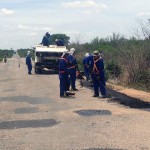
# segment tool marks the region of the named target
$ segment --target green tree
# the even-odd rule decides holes
[[[70,37],[64,34],[52,34],[50,40],[51,44],[55,44],[55,40],[57,39],[61,39],[64,43],[66,45],[68,45],[70,38]]]

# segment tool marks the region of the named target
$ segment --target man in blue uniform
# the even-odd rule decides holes
[[[68,62],[68,70],[70,77],[70,81],[71,89],[74,91],[78,91],[78,89],[76,87],[76,71],[78,67],[77,61],[75,55],[74,57],[75,49],[73,48],[70,49],[70,54],[67,58]]]
[[[64,46],[64,42],[60,39],[56,39],[55,41],[57,46]]]
[[[93,85],[94,89],[94,93],[93,97],[99,97],[99,88],[100,86],[100,91],[103,98],[106,98],[106,84],[104,72],[104,64],[103,60],[100,56],[99,52],[98,51],[94,51],[93,55],[89,56],[88,59],[88,63],[89,61],[92,77]]]
[[[43,46],[49,46],[50,44],[50,34],[47,32],[44,36],[41,43]]]
[[[33,74],[31,73],[32,69],[32,63],[30,53],[30,51],[27,52],[26,60],[26,64],[28,68],[28,74]]]
[[[89,73],[90,73],[88,61],[87,62],[89,54],[90,53],[86,53],[85,57],[84,57],[82,62],[84,66],[84,71],[86,78],[87,81],[90,80],[90,76]]]
[[[64,53],[63,54],[59,61],[59,72],[60,86],[60,97],[64,97],[69,95],[67,93],[69,81],[68,70],[68,63],[66,57],[67,59],[68,53],[66,53],[68,52]]]

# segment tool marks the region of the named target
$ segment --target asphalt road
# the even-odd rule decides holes
[[[115,149],[124,150],[150,150],[150,112],[145,109],[134,109],[112,102],[108,102],[109,99],[96,98],[92,98],[93,92],[90,88],[82,87],[81,88],[77,80],[77,88],[80,90],[76,92],[76,95],[68,98],[59,98],[59,82],[58,75],[53,74],[43,75],[45,74],[39,75],[34,74],[30,75],[27,74],[27,68],[25,64],[25,59],[20,59],[20,68],[19,65],[19,60],[15,55],[13,58],[9,59],[7,63],[0,62],[0,150],[117,150]]]

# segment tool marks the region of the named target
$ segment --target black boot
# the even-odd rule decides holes
[[[99,97],[99,95],[94,94],[93,97]]]

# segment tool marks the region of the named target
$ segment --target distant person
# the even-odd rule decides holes
[[[7,56],[5,54],[4,59],[5,64],[7,61]]]
[[[27,52],[26,60],[26,64],[28,68],[28,74],[33,74],[31,73],[32,69],[32,63],[30,53],[30,51]]]
[[[64,46],[64,42],[60,39],[56,39],[55,41],[57,46]]]
[[[46,33],[43,38],[41,44],[44,46],[49,46],[50,44],[50,36],[49,32],[46,32]]]
[[[90,80],[90,70],[89,65],[87,60],[88,60],[89,53],[86,53],[84,59],[83,57],[83,62],[82,60],[84,67],[84,71],[86,78],[87,81]]]

